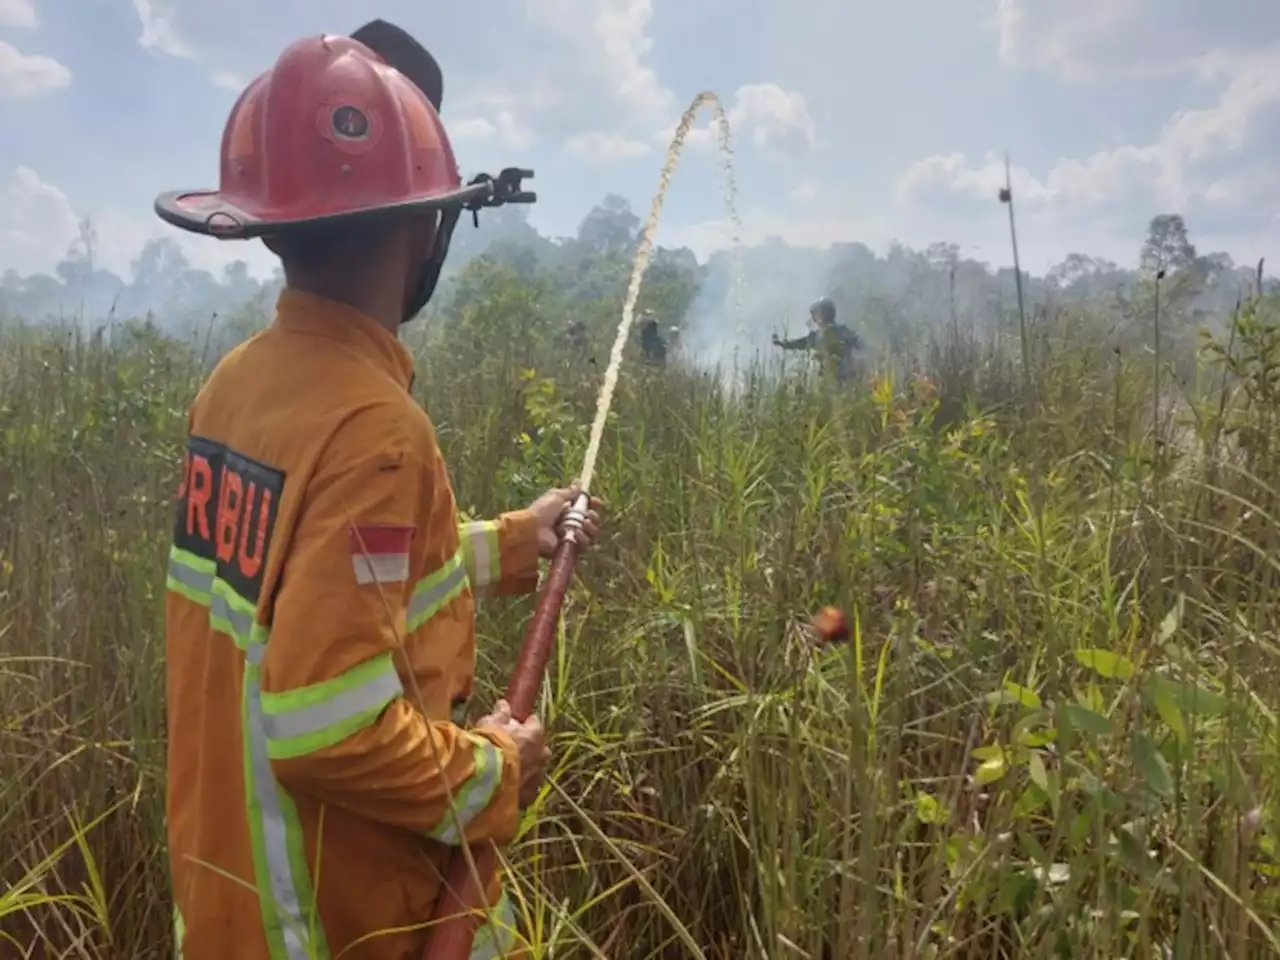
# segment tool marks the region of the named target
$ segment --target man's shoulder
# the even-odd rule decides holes
[[[281,365],[268,335],[239,346],[220,360],[204,383],[192,406],[192,427],[197,431],[232,435],[268,449],[288,462],[313,462],[322,473],[330,468],[343,469],[361,461],[371,464],[433,461],[437,450],[435,431],[426,413],[405,389],[385,378],[366,374],[362,366],[344,366],[323,376],[297,366]]]
[[[385,452],[395,461],[410,460],[426,464],[434,459],[437,449],[435,431],[427,414],[407,393],[370,398],[344,412],[334,431],[329,447],[340,459],[348,456],[381,458]]]

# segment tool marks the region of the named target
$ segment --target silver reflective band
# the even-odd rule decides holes
[[[264,731],[269,740],[288,740],[320,733],[359,715],[381,709],[404,692],[398,675],[392,670],[379,674],[324,701],[285,712],[263,714]]]

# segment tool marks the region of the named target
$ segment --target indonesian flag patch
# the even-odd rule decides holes
[[[351,558],[356,581],[358,585],[403,583],[409,579],[409,558],[411,541],[416,528],[412,526],[390,525],[361,525],[348,528]]]

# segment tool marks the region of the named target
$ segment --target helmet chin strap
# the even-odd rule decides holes
[[[431,254],[422,266],[415,285],[405,304],[405,312],[401,321],[402,325],[414,319],[429,302],[437,286],[453,233],[461,212],[460,207],[442,210]]]
[[[470,182],[471,186],[485,185],[487,191],[481,196],[476,196],[461,205],[452,205],[441,209],[434,245],[430,255],[423,265],[412,294],[406,299],[405,310],[401,324],[413,319],[425,306],[435,291],[458,219],[464,211],[470,212],[478,227],[477,212],[484,207],[496,207],[511,203],[525,204],[536,202],[537,194],[524,188],[522,181],[533,177],[533,170],[512,167],[506,168],[498,175],[479,174]]]

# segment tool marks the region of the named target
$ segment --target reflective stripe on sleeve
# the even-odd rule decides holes
[[[459,525],[459,533],[468,576],[474,589],[480,590],[497,584],[501,577],[501,557],[497,523],[493,521],[469,521]]]
[[[420,628],[467,588],[468,577],[463,557],[464,551],[460,550],[441,567],[418,582],[410,598],[406,617],[407,629],[411,632]]]
[[[391,702],[404,693],[390,653],[386,653],[362,663],[330,679],[302,688],[280,692],[262,692],[261,697],[264,730],[268,755],[273,759],[286,759],[305,755],[335,744],[372,724]]]
[[[503,758],[502,751],[487,739],[470,734],[463,734],[471,741],[474,755],[474,769],[471,775],[454,790],[452,796],[452,807],[446,810],[440,824],[428,833],[428,837],[442,843],[455,846],[461,844],[465,830],[491,803],[501,784]]]

